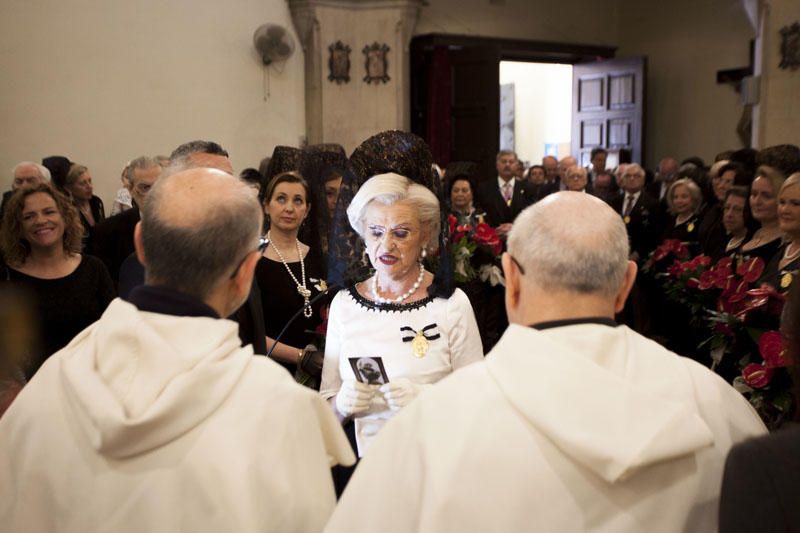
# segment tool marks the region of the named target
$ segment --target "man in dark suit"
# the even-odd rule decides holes
[[[675,158],[669,157],[665,157],[660,161],[656,172],[654,181],[646,185],[646,193],[660,201],[663,209],[666,209],[666,194],[670,186],[678,179],[679,163]]]
[[[481,206],[486,211],[487,223],[496,228],[499,234],[504,236],[510,230],[512,222],[520,212],[534,201],[531,185],[525,181],[516,179],[515,172],[517,157],[513,151],[501,150],[496,157],[497,178],[485,180],[478,188],[478,199]]]
[[[645,171],[640,165],[633,163],[625,166],[621,179],[621,187],[624,193],[612,199],[610,205],[622,216],[627,228],[631,247],[631,260],[641,263],[657,245],[663,229],[664,214],[658,200],[644,191]]]
[[[645,171],[640,165],[633,163],[623,165],[619,182],[624,193],[611,199],[610,206],[623,217],[630,242],[630,260],[635,261],[640,267],[647,259],[652,250],[656,247],[663,231],[664,213],[658,200],[644,191],[645,179]],[[637,274],[637,279],[620,318],[628,325],[638,332],[649,336],[653,334],[659,321],[652,316],[658,306],[652,303],[659,299],[658,289],[649,278]]]
[[[140,219],[139,207],[143,205],[147,194],[161,173],[162,168],[156,160],[146,156],[142,156],[132,160],[128,167],[127,172],[129,188],[133,202],[133,208],[109,218],[98,224],[95,228],[90,253],[100,258],[106,265],[114,283],[118,285],[120,267],[125,259],[134,252],[133,236],[135,227]]]

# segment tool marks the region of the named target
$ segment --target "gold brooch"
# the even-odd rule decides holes
[[[629,224],[631,219],[630,216],[625,215],[623,219],[625,224]]]
[[[694,223],[689,223],[687,226],[687,230],[688,232],[692,232],[693,231],[695,227]]]
[[[410,332],[414,335],[407,335],[402,338],[403,342],[411,342],[412,351],[417,358],[421,358],[425,356],[429,348],[430,341],[440,338],[439,332],[428,336],[427,332],[437,327],[436,323],[426,326],[418,331],[408,326],[399,328],[401,332]]]
[[[781,288],[784,289],[788,288],[791,284],[793,280],[793,277],[791,273],[786,273],[781,277],[780,284]]]

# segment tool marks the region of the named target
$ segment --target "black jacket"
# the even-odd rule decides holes
[[[629,216],[625,221],[632,253],[636,251],[641,261],[645,260],[658,244],[663,230],[664,214],[658,201],[644,191],[642,191]],[[612,199],[610,203],[611,207],[622,216],[622,212],[626,193]]]
[[[96,224],[90,245],[89,253],[98,257],[104,262],[116,286],[119,281],[119,272],[123,261],[134,252],[134,245],[133,238],[135,226],[140,220],[139,208],[135,207],[107,219],[100,223]]]
[[[485,211],[488,224],[495,227],[505,223],[512,223],[517,215],[534,201],[534,197],[531,184],[516,178],[512,197],[511,206],[507,205],[500,191],[496,177],[484,181],[479,185],[478,190],[477,202]]]

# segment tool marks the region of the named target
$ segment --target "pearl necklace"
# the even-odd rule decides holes
[[[800,256],[800,249],[790,253],[790,249],[794,243],[789,242],[786,247],[783,258],[785,262],[790,262]]]
[[[272,245],[273,249],[278,256],[297,287],[297,291],[304,299],[303,313],[306,318],[310,318],[314,314],[309,302],[311,291],[306,286],[306,280],[304,262],[300,247],[299,239],[295,238],[297,250],[301,268],[301,275],[302,283],[299,282],[291,270],[279,249],[272,241],[270,232],[268,230],[267,239]]]
[[[373,277],[372,291],[374,299],[378,304],[401,303],[417,291],[423,281],[425,272],[424,267],[420,261],[419,274],[415,282],[412,286],[410,290],[392,300],[383,297],[379,294],[377,274]]]

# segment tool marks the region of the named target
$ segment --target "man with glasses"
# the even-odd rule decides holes
[[[418,397],[387,424],[358,467],[325,531],[332,533],[380,531],[386,533],[413,531],[503,532],[532,531],[565,532],[590,531],[637,532],[716,531],[719,496],[725,456],[733,444],[767,432],[765,426],[743,396],[707,368],[676,354],[614,321],[635,281],[637,265],[630,261],[626,231],[620,216],[602,201],[588,194],[562,192],[551,195],[521,213],[514,223],[502,261],[506,283],[506,307],[511,324],[484,360],[459,370]]]
[[[334,464],[351,465],[355,459],[338,421],[318,394],[299,385],[279,365],[264,357],[253,357],[252,347],[240,345],[235,323],[225,319],[246,300],[257,261],[262,209],[244,182],[217,169],[197,168],[161,178],[151,191],[135,234],[136,253],[147,268],[146,284],[134,290],[129,301],[115,298],[101,318],[48,360],[0,421],[0,494],[4,531],[193,531],[321,531],[336,504],[330,468]]]
[[[134,228],[140,220],[140,211],[144,206],[148,193],[161,174],[162,168],[155,159],[145,156],[141,156],[131,161],[126,170],[133,207],[101,222],[95,228],[91,244],[90,253],[100,258],[105,263],[116,287],[119,283],[120,269],[123,261],[134,252]]]

